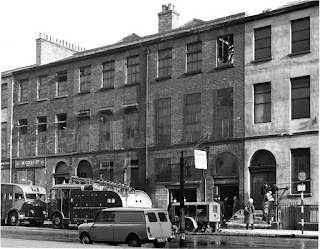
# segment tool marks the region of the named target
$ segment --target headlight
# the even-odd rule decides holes
[[[34,214],[34,210],[30,210],[30,213],[33,214]]]

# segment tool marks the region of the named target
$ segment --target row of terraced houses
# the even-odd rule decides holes
[[[163,5],[158,17],[158,33],[149,36],[141,37],[133,33],[114,44],[87,50],[41,34],[37,40],[37,64],[3,72],[1,81],[1,182],[31,182],[49,189],[55,184],[68,182],[72,175],[117,181],[145,191],[150,195],[155,206],[166,208],[171,199],[179,197],[179,159],[183,150],[186,164],[185,193],[187,201],[211,201],[216,194],[229,197],[238,196],[241,207],[250,197],[261,200],[260,186],[267,181],[274,189],[290,188],[285,191],[282,202],[298,202],[301,196],[297,190],[299,172],[306,172],[305,203],[318,203],[319,183],[319,25],[319,1],[301,1],[251,16],[241,13],[209,21],[194,19],[183,25],[179,26],[179,14],[172,5]],[[207,170],[199,170],[194,167],[194,149],[207,150]],[[261,201],[255,201],[256,208],[261,209]]]

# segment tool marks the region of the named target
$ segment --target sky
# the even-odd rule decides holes
[[[36,39],[39,38],[39,33],[43,33],[56,39],[66,41],[86,49],[90,49],[112,44],[133,33],[142,36],[158,33],[158,14],[162,8],[162,4],[174,4],[176,10],[180,15],[178,24],[182,25],[195,18],[207,21],[242,12],[252,15],[258,14],[269,8],[275,9],[293,0],[227,0],[170,0],[66,0],[0,0],[0,26],[1,30],[0,41],[0,72],[34,64],[36,63]]]

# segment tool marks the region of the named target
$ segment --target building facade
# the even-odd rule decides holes
[[[319,53],[318,46],[318,2],[313,1],[284,7],[249,17],[242,13],[206,22],[195,19],[179,27],[179,15],[170,4],[162,6],[162,11],[158,14],[159,33],[144,37],[133,34],[112,45],[86,50],[43,35],[37,41],[37,64],[2,75],[2,86],[9,84],[13,86],[12,101],[7,97],[7,107],[12,106],[12,130],[7,137],[12,144],[9,166],[2,165],[2,181],[24,182],[29,181],[48,189],[55,184],[68,182],[72,176],[86,177],[120,182],[145,191],[151,196],[154,206],[166,208],[173,199],[180,200],[180,177],[179,164],[182,151],[185,163],[185,197],[187,201],[211,201],[216,194],[231,199],[238,195],[241,207],[250,197],[260,200],[260,186],[267,181],[274,189],[289,186],[290,190],[286,192],[284,200],[293,201],[297,199],[295,187],[299,171],[305,171],[307,178],[308,202],[318,202],[318,122],[319,75],[318,68]],[[206,150],[208,166],[206,170],[195,169],[194,149]],[[2,118],[2,123],[11,126],[7,118]],[[301,39],[305,34],[309,34],[309,39]]]
[[[305,203],[318,203],[319,186],[318,182],[319,174],[319,121],[319,15],[318,2],[307,2],[299,5],[290,5],[253,17],[248,18],[245,28],[245,135],[245,152],[244,171],[245,193],[257,200],[261,200],[260,186],[262,182],[268,182],[274,190],[276,185],[279,189],[279,194],[283,194],[283,188],[289,187],[284,193],[283,202],[300,202],[300,192],[296,191],[299,183],[298,175],[301,171],[306,173],[306,180]],[[256,206],[261,208],[261,202],[257,201]]]

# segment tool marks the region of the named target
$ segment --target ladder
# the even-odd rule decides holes
[[[71,176],[71,183],[78,184],[88,184],[97,185],[104,188],[105,187],[109,188],[114,189],[120,190],[121,192],[125,191],[134,192],[135,190],[135,189],[127,185],[122,183],[105,180],[96,180],[89,178],[84,178],[76,176]]]

